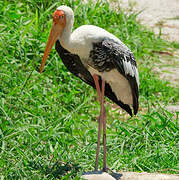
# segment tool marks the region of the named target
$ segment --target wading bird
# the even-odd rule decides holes
[[[106,152],[106,113],[104,105],[104,96],[106,96],[132,116],[132,114],[136,114],[138,110],[138,98],[139,80],[136,62],[133,54],[129,48],[125,45],[116,37],[102,28],[91,25],[83,25],[72,32],[72,29],[74,21],[74,14],[71,8],[66,6],[59,6],[53,14],[53,23],[41,65],[40,69],[40,73],[42,73],[48,56],[54,44],[56,43],[55,48],[68,70],[72,73],[91,86],[96,89],[100,104],[100,115],[98,121],[98,136],[95,166],[95,170],[98,170],[98,161],[100,145],[101,128],[103,128],[103,171],[107,171]],[[132,112],[132,110],[130,106],[134,107]]]

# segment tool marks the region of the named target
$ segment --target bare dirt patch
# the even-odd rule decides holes
[[[171,41],[175,41],[179,42],[179,1],[177,0],[126,0],[119,0],[119,4],[124,8],[127,10],[131,9],[136,12],[136,11],[141,13],[138,16],[138,20],[140,20],[142,24],[143,24],[153,29],[156,34],[161,34],[163,38],[164,38]]]

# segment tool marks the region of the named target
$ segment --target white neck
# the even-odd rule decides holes
[[[73,26],[74,20],[74,18],[70,18],[72,19],[67,19],[66,25],[63,31],[62,35],[59,39],[62,46],[70,52],[73,52],[74,50],[75,45],[73,43],[71,36]]]

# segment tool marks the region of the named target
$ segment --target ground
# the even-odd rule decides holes
[[[128,9],[132,7],[133,11],[137,11],[141,13],[138,16],[138,18],[141,22],[143,24],[154,29],[155,33],[158,34],[162,33],[162,37],[168,40],[173,41],[178,41],[179,43],[179,10],[178,12],[179,6],[179,1],[177,0],[149,0],[151,1],[145,0],[120,0],[119,2],[122,7],[126,9]],[[160,27],[162,28],[160,32]]]

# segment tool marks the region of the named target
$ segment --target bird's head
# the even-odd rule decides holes
[[[40,69],[40,73],[42,73],[46,62],[49,54],[53,46],[57,40],[58,39],[61,37],[64,31],[66,26],[71,22],[72,22],[74,17],[72,9],[66,6],[61,6],[57,8],[53,15],[53,22],[49,37],[44,54],[41,64]]]

